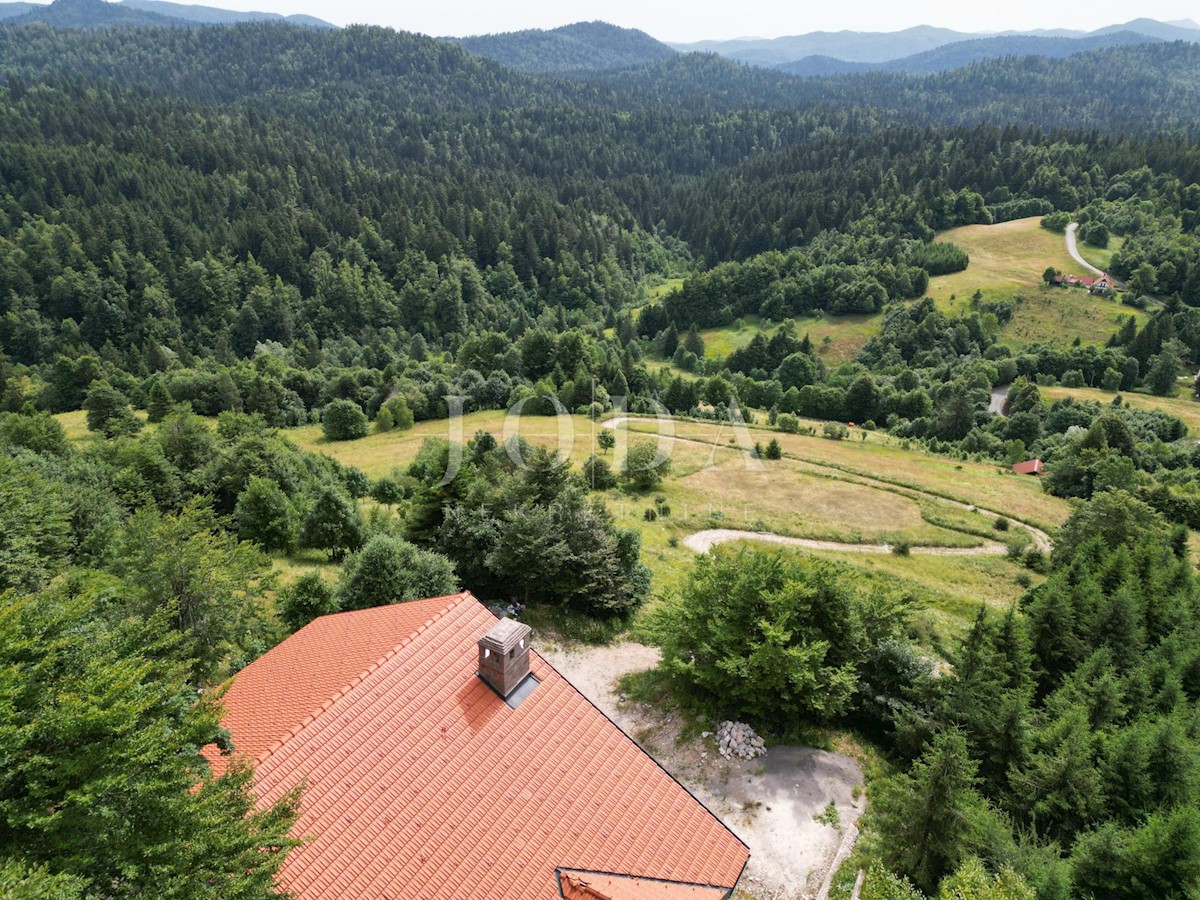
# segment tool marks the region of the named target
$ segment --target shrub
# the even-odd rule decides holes
[[[388,506],[392,506],[409,497],[412,491],[411,485],[405,485],[393,478],[381,478],[375,482],[371,489],[370,496],[378,503]]]
[[[315,618],[340,611],[333,591],[318,573],[307,573],[280,591],[277,604],[280,617],[292,632],[298,630]]]
[[[337,441],[352,440],[364,437],[368,434],[368,420],[360,407],[352,401],[340,399],[333,401],[324,407],[322,414],[322,426],[325,436],[330,440]]]
[[[765,453],[766,458],[770,460],[778,460],[782,458],[782,449],[780,443],[776,438],[772,438],[768,444]]]
[[[993,524],[994,529],[998,531],[1004,532],[1008,531],[1010,527],[1010,523],[1008,519],[1003,517],[998,517]]]
[[[839,422],[825,422],[822,429],[825,436],[830,439],[839,441],[845,439],[849,433],[848,427]]]
[[[1108,247],[1110,236],[1108,228],[1102,223],[1093,221],[1080,228],[1080,236],[1084,242],[1091,246],[1103,249]]]
[[[150,390],[147,406],[148,420],[151,424],[161,422],[170,412],[173,405],[173,399],[165,383],[161,379],[155,380]]]
[[[590,489],[598,491],[607,490],[615,487],[617,480],[611,468],[605,460],[592,453],[582,466],[582,474]]]
[[[441,596],[455,592],[459,586],[453,563],[442,555],[421,549],[392,535],[381,534],[371,538],[362,549],[348,558],[338,583],[337,596],[341,608],[348,610],[361,609],[428,597]]]
[[[326,483],[320,487],[303,520],[299,538],[300,546],[311,549],[325,549],[333,560],[341,560],[347,552],[359,549],[365,540],[365,522],[354,501],[334,485]]]
[[[909,542],[901,540],[894,543],[891,547],[891,551],[894,555],[908,557],[911,552],[911,546]]]
[[[268,551],[290,552],[295,549],[299,522],[297,514],[290,500],[276,482],[267,478],[252,476],[237,500],[234,516],[239,539],[252,541]]]
[[[643,518],[648,522],[653,522],[657,520],[659,516],[657,510],[654,508],[647,508],[643,514]]]
[[[21,447],[36,453],[64,456],[69,452],[69,445],[65,430],[58,420],[46,413],[0,413],[0,446]]]
[[[90,431],[101,432],[108,437],[134,434],[141,429],[142,423],[133,414],[126,395],[104,380],[96,380],[89,388],[84,405],[87,412],[87,426]]]
[[[407,430],[413,428],[414,420],[413,414],[405,398],[400,395],[395,395],[384,402],[376,416],[375,427],[377,432],[385,432],[393,430]]]
[[[699,559],[687,583],[653,612],[647,627],[662,646],[663,669],[721,714],[730,714],[774,728],[801,718],[817,722],[837,718],[849,709],[871,641],[888,639],[903,623],[896,599],[881,593],[862,593],[857,575],[835,564],[778,553],[751,551],[732,552],[719,548]]]
[[[670,458],[664,455],[660,457],[658,445],[652,441],[637,441],[630,446],[622,464],[621,477],[632,489],[643,492],[655,489],[660,485],[663,477],[670,473]]]
[[[1044,217],[1041,221],[1041,227],[1054,232],[1061,233],[1065,232],[1066,228],[1071,223],[1071,214],[1064,212],[1055,212]]]
[[[796,416],[789,413],[783,413],[778,416],[777,425],[780,431],[787,433],[798,433],[800,429],[799,426],[799,420]]]

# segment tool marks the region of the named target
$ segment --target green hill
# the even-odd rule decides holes
[[[582,71],[603,71],[638,66],[675,56],[674,50],[641,31],[622,28],[598,21],[577,23],[550,30],[535,29],[509,33],[468,37],[454,40],[470,52],[524,72],[543,73]]]

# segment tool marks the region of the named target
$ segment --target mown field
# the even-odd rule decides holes
[[[696,555],[682,543],[693,532],[716,528],[770,532],[791,537],[849,544],[882,544],[975,549],[986,541],[1029,543],[1027,532],[1015,526],[1004,534],[994,530],[995,513],[1050,531],[1063,521],[1071,507],[1041,492],[1038,482],[1010,475],[1004,467],[949,460],[911,449],[886,434],[857,432],[847,441],[780,433],[754,426],[737,433],[722,423],[634,419],[614,429],[618,445],[605,456],[616,471],[630,440],[660,440],[672,469],[659,490],[641,495],[617,489],[602,495],[618,524],[639,529],[656,594],[676,588],[689,573]],[[561,449],[577,467],[593,452],[604,456],[594,438],[603,426],[582,416],[512,418],[495,411],[470,414],[457,423],[440,420],[420,423],[410,430],[372,434],[356,441],[330,442],[317,425],[284,430],[284,436],[305,450],[329,456],[376,479],[405,470],[427,438],[466,440],[483,430],[503,440],[516,434],[533,444]],[[1003,557],[877,556],[849,551],[804,551],[841,559],[874,579],[894,575],[896,586],[928,601],[918,621],[935,646],[965,627],[981,602],[1000,607],[1016,601],[1030,579],[1025,569]],[[320,552],[301,551],[275,561],[282,583],[312,570],[334,579],[339,569]],[[91,442],[83,411],[58,416],[73,441]],[[785,457],[779,461],[754,460],[746,450],[773,437],[780,441]],[[670,512],[651,521],[645,515],[662,502]],[[362,502],[369,516],[377,505],[368,499]],[[963,508],[975,504],[988,512]]]
[[[995,466],[955,462],[908,449],[886,435],[870,434],[868,440],[837,441],[751,428],[739,439],[717,423],[673,421],[663,429],[675,435],[663,439],[672,471],[659,490],[641,496],[618,489],[602,494],[619,525],[638,528],[643,537],[643,557],[652,570],[655,594],[674,589],[687,577],[696,556],[682,541],[693,532],[714,528],[772,532],[795,537],[855,544],[895,543],[940,547],[977,547],[986,540],[1028,542],[1025,532],[1014,526],[1006,535],[994,531],[995,512],[1050,530],[1069,514],[1069,505],[1041,493],[1036,481],[1020,479]],[[1003,607],[1017,600],[1031,578],[1025,569],[1003,557],[959,557],[872,555],[837,551],[819,551],[859,568],[867,577],[895,576],[895,586],[926,601],[917,623],[935,646],[965,629],[980,603]],[[409,464],[426,437],[467,438],[482,430],[504,439],[506,419],[502,412],[469,414],[453,432],[446,421],[421,423],[409,431],[374,434],[353,442],[329,442],[315,425],[286,431],[287,436],[304,449],[327,454],[378,479]],[[508,431],[538,445],[564,448],[576,466],[598,449],[593,439],[600,426],[582,416],[559,419],[531,417],[508,423]],[[634,420],[615,430],[619,445],[605,457],[616,470],[628,441],[655,438],[660,430],[653,420]],[[778,436],[786,454],[781,461],[750,461],[741,444],[767,441]],[[329,569],[319,556],[299,556],[279,561],[284,577],[312,568]],[[645,516],[661,497],[671,512],[650,522]],[[957,503],[980,504],[989,514],[962,508]]]

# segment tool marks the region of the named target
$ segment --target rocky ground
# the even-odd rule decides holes
[[[751,860],[740,886],[747,896],[758,898],[813,898],[841,841],[843,829],[858,818],[864,805],[860,795],[863,774],[856,763],[847,756],[805,747],[773,746],[760,756],[752,735],[729,722],[722,742],[720,726],[708,735],[681,740],[684,723],[677,715],[625,700],[615,685],[622,675],[651,668],[658,662],[658,650],[632,641],[601,647],[536,646],[541,654],[750,846]],[[744,758],[728,750],[739,747]],[[728,755],[720,754],[724,742]]]

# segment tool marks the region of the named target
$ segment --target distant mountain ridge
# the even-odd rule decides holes
[[[20,25],[42,23],[62,28],[75,28],[167,26],[185,25],[181,20],[103,0],[55,0],[50,4],[34,8],[2,21],[6,25]]]
[[[1002,42],[1017,37],[1066,42],[1092,41],[1087,50],[1127,44],[1126,34],[1140,35],[1144,42],[1181,40],[1200,43],[1200,26],[1190,20],[1169,23],[1140,17],[1129,22],[1086,32],[1061,29],[1026,32],[1008,31],[998,35],[961,32],[929,26],[920,26],[896,32],[820,32],[769,39],[742,39],[669,44],[680,52],[710,52],[747,64],[776,68],[796,74],[839,74],[848,71],[864,71],[868,67],[838,66],[812,59],[823,56],[837,63],[882,65],[901,61],[957,44],[969,43],[976,46],[960,49],[962,58],[973,61],[1011,53],[1068,56],[1080,50],[1054,50],[1051,44],[1041,44],[1042,49],[1026,51],[1007,49],[1019,45]],[[911,71],[941,71],[934,56],[929,61],[914,64]],[[1120,35],[1119,44],[1103,44],[1097,39]],[[894,66],[908,71],[908,66]]]
[[[517,70],[533,74],[579,71],[603,71],[644,65],[672,57],[676,51],[642,31],[622,28],[602,21],[577,23],[550,30],[533,29],[515,32],[446,39],[457,43],[469,52]]]
[[[1063,59],[1083,53],[1145,43],[1163,43],[1160,39],[1129,31],[1119,31],[1073,39],[1056,37],[1012,35],[956,42],[904,58],[879,64],[849,62],[825,56],[810,57],[775,67],[780,71],[799,76],[827,76],[876,71],[924,73],[938,73],[984,61],[1004,57],[1038,56],[1049,59]]]
[[[42,23],[65,28],[166,26],[220,24],[266,21],[286,23],[301,27],[332,29],[337,26],[314,17],[305,15],[282,15],[264,12],[247,12],[156,0],[118,0],[114,3],[103,0],[56,0],[49,4],[25,2],[0,2],[0,24]]]
[[[854,31],[818,32],[768,39],[712,40],[686,44],[670,43],[671,47],[682,52],[710,52],[741,62],[768,68],[813,56],[825,56],[848,62],[881,63],[905,57],[950,43],[986,36],[925,25],[894,32],[858,32]]]

